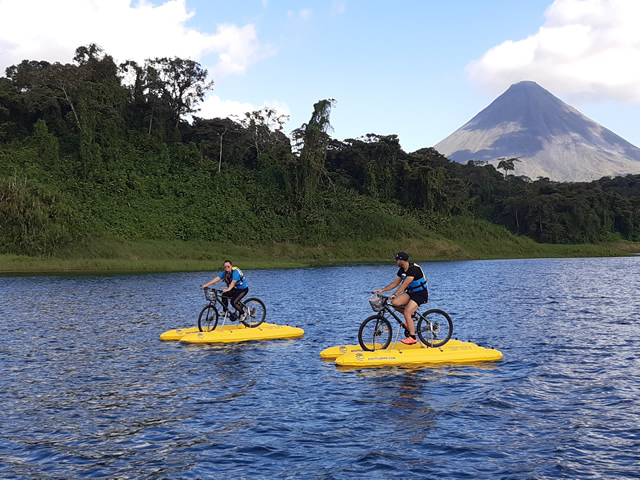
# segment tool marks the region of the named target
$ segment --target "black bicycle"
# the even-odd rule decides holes
[[[229,310],[225,311],[222,299],[222,291],[214,288],[204,288],[205,297],[209,302],[202,310],[198,318],[198,327],[201,332],[206,332],[214,330],[218,324],[219,318],[223,317],[223,326],[227,320],[233,321],[238,320],[249,328],[253,328],[257,327],[263,323],[266,317],[266,307],[262,300],[253,297],[240,302],[243,306],[243,311],[239,316]],[[232,308],[229,303],[229,308]]]
[[[391,343],[393,332],[392,325],[388,317],[392,316],[403,330],[406,337],[410,334],[403,318],[398,318],[395,308],[403,308],[392,306],[387,296],[375,294],[369,300],[372,309],[378,313],[365,319],[360,326],[358,334],[359,344],[364,351],[374,351],[380,349],[386,349]],[[430,309],[423,313],[415,312],[412,317],[416,326],[416,333],[421,342],[429,347],[441,347],[449,341],[453,332],[453,324],[449,315],[444,311],[437,309]]]

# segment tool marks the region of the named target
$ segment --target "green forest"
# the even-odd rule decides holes
[[[198,118],[198,106],[214,87],[205,69],[195,61],[176,58],[151,58],[141,65],[131,61],[120,64],[95,44],[78,48],[70,64],[25,60],[8,68],[0,81],[0,254],[39,256],[65,255],[99,237],[131,242],[153,240],[217,242],[244,246],[278,244],[316,246],[343,242],[400,241],[429,237],[455,240],[481,225],[480,231],[502,231],[543,244],[588,244],[617,241],[640,242],[640,175],[608,178],[586,183],[558,183],[545,178],[532,179],[511,175],[516,158],[499,160],[499,169],[479,162],[454,163],[430,147],[409,153],[402,150],[397,135],[364,134],[359,139],[333,140],[330,118],[335,99],[321,99],[309,107],[309,120],[287,136],[283,130],[288,119],[269,108],[247,113],[241,118]]]

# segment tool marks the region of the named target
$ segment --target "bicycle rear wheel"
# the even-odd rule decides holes
[[[241,322],[249,328],[253,328],[257,327],[263,323],[266,317],[266,307],[260,299],[256,298],[250,298],[243,302],[244,304],[244,313]]]
[[[384,317],[380,315],[374,315],[364,320],[359,328],[358,339],[361,348],[366,351],[373,351],[387,348],[391,342],[392,330],[390,322]]]
[[[432,309],[418,315],[419,318],[416,330],[417,335],[424,344],[430,347],[439,347],[445,345],[451,337],[453,332],[453,324],[449,315],[444,311],[436,309]]]
[[[198,320],[198,327],[201,332],[206,332],[214,330],[216,327],[218,322],[219,314],[217,310],[214,306],[210,304],[205,306],[200,313]]]

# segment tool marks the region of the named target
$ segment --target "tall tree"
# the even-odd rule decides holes
[[[303,206],[311,204],[315,197],[320,180],[324,177],[328,179],[325,163],[327,149],[330,139],[328,132],[332,130],[330,122],[330,112],[335,103],[335,99],[325,99],[316,103],[310,121],[292,132],[293,139],[297,142],[296,146],[299,151],[301,166],[301,175],[303,184],[301,188]]]
[[[207,92],[213,89],[214,81],[206,82],[208,72],[199,63],[192,60],[175,57],[170,59],[165,57],[152,59],[147,61],[148,76],[150,89],[160,95],[168,104],[173,114],[176,129],[182,117],[195,113],[199,110],[198,105],[204,98]]]
[[[498,161],[497,169],[502,170],[504,170],[504,175],[506,179],[507,173],[509,171],[514,171],[515,167],[514,162],[518,161],[519,163],[520,159],[517,157],[515,157],[507,159],[503,157],[497,159]]]
[[[76,108],[78,88],[80,80],[77,67],[69,64],[51,63],[44,61],[32,61],[24,60],[19,64],[8,67],[6,71],[7,76],[22,93],[36,97],[32,103],[38,104],[39,97],[53,99],[69,107],[78,130],[81,128],[80,121]]]
[[[278,144],[286,143],[286,137],[283,132],[284,126],[289,119],[288,115],[279,114],[275,109],[266,106],[258,110],[251,112],[246,112],[244,118],[240,119],[241,125],[248,131],[252,138],[255,151],[257,157],[264,151]]]

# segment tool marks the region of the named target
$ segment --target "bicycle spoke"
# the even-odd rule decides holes
[[[204,307],[199,316],[198,321],[198,326],[200,331],[205,332],[211,331],[215,329],[217,325],[218,321],[218,313],[215,307],[211,304]]]
[[[266,308],[263,302],[257,298],[249,298],[244,303],[244,311],[240,320],[246,327],[253,328],[257,327],[263,323],[266,316]]]
[[[437,347],[442,346],[448,342],[452,335],[453,331],[453,325],[451,319],[447,313],[441,310],[430,310],[422,314],[420,314],[416,333],[422,342],[428,346],[433,347]]]
[[[386,318],[378,316],[373,316],[366,319],[360,326],[358,337],[360,345],[365,351],[374,351],[374,350],[387,348],[391,341],[392,333],[391,325]]]

